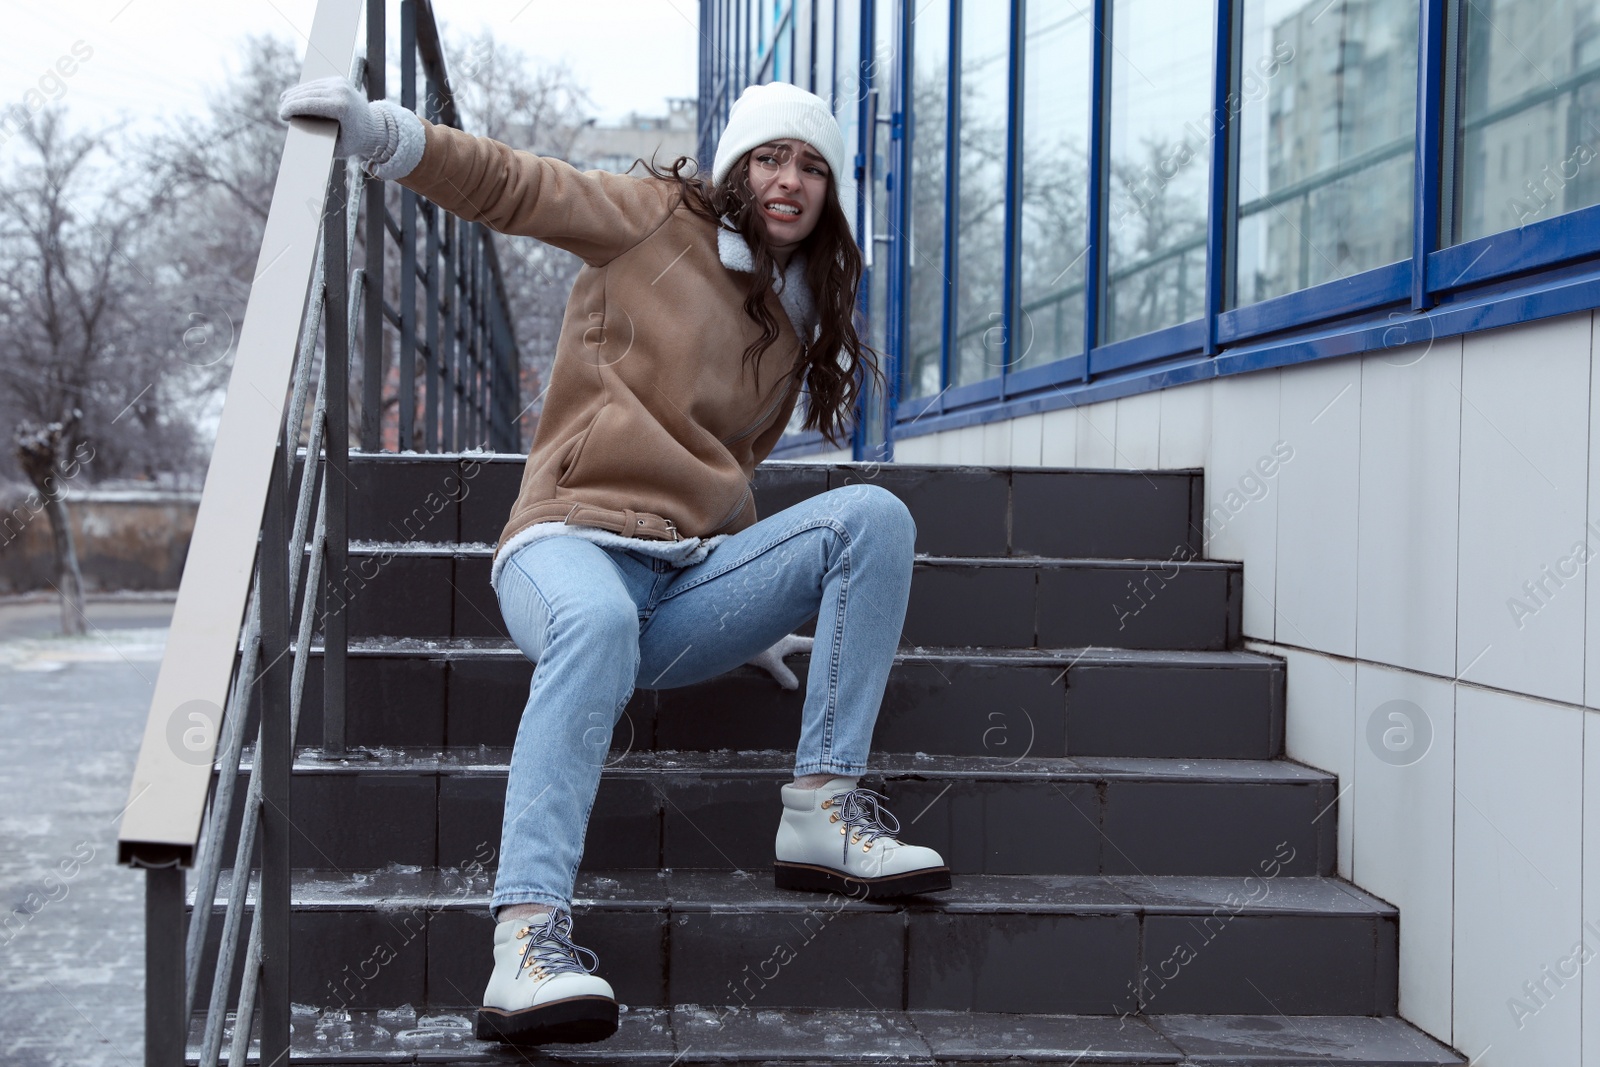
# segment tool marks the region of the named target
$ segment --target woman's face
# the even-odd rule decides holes
[[[829,167],[820,154],[807,143],[797,139],[781,139],[752,148],[748,158],[748,173],[758,216],[763,220],[768,244],[776,258],[786,262],[790,253],[813,232],[818,222],[828,193]]]

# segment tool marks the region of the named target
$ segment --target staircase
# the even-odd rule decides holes
[[[551,1061],[901,1063],[1000,1060],[1136,1064],[1463,1064],[1461,1057],[1398,1019],[1398,912],[1335,875],[1336,778],[1283,758],[1285,668],[1281,660],[1241,650],[1241,565],[1200,559],[1201,473],[782,463],[758,469],[757,502],[762,516],[844,483],[872,478],[902,497],[917,520],[918,552],[907,619],[862,785],[886,792],[910,842],[940,849],[955,874],[953,890],[908,902],[874,903],[774,890],[770,870],[780,782],[788,780],[808,663],[789,658],[803,688],[791,693],[751,666],[682,690],[636,691],[617,730],[591,822],[574,908],[576,942],[595,949],[624,1009],[619,1034],[604,1043],[520,1051],[471,1039],[472,1008],[488,977],[491,893],[509,753],[533,669],[506,636],[488,578],[492,548],[517,491],[522,456],[353,454],[350,465],[349,696],[343,758],[323,752],[320,643],[314,643],[291,786],[293,1052],[298,1063]],[[213,902],[212,959],[229,888],[226,872]]]

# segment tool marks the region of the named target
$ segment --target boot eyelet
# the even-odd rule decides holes
[[[529,927],[525,926],[518,930],[515,936],[518,939],[524,939],[529,935],[530,931]]]
[[[851,843],[860,843],[860,834],[855,834],[850,837]]]
[[[873,842],[867,842],[862,845],[862,849],[863,853],[870,852],[872,847]]]
[[[842,825],[839,830],[840,834],[843,835],[847,834],[848,828]]]
[[[829,819],[830,823],[836,823],[839,821],[839,817],[837,813],[831,813]]]
[[[827,809],[831,807],[832,803],[831,799],[823,800],[820,805],[821,809]]]

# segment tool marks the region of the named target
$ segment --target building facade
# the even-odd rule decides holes
[[[845,196],[868,260],[861,310],[893,386],[862,404],[852,449],[829,451],[815,434],[790,432],[776,458],[1205,470],[1207,554],[1244,562],[1246,646],[1288,659],[1288,754],[1339,775],[1340,873],[1401,908],[1401,1014],[1483,1065],[1600,1063],[1600,980],[1584,980],[1600,949],[1600,717],[1600,584],[1586,567],[1600,548],[1600,374],[1593,340],[1600,272],[1600,3],[1550,0],[703,0],[699,153],[708,160],[731,103],[745,84],[789,80],[832,100],[854,157]],[[1419,740],[1402,759],[1382,739],[1396,727]]]

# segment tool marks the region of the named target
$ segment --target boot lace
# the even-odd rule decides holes
[[[849,846],[857,841],[874,842],[880,838],[898,844],[895,836],[901,830],[898,821],[881,803],[889,800],[886,796],[869,789],[858,787],[830,796],[830,805],[837,807],[843,831],[842,836],[841,862],[847,859]]]
[[[572,917],[566,912],[551,911],[528,921],[519,931],[519,937],[527,937],[517,974],[520,978],[526,969],[536,977],[545,977],[564,972],[592,973],[598,967],[598,956],[592,950],[576,945],[570,940]],[[586,963],[579,959],[580,954],[591,962]]]

